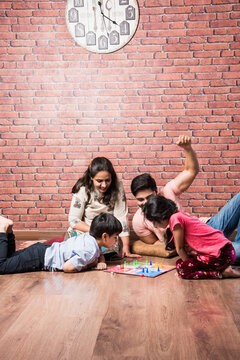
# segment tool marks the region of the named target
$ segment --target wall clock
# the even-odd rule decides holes
[[[66,11],[66,19],[68,28],[70,33],[76,42],[81,46],[90,51],[98,53],[111,53],[125,46],[132,38],[137,28],[139,19],[139,8],[137,0],[68,0]]]

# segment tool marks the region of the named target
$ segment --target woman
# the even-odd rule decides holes
[[[94,217],[103,212],[112,214],[121,222],[123,230],[120,235],[123,245],[121,256],[139,257],[130,253],[129,246],[129,234],[127,220],[127,216],[128,210],[122,182],[118,179],[112,164],[106,157],[96,157],[92,161],[83,175],[72,188],[73,195],[69,215],[69,221],[70,225],[65,236],[64,241],[71,237],[89,231],[91,223]],[[118,244],[109,249],[102,249],[104,253],[115,251],[119,252]]]

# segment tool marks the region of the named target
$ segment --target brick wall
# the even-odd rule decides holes
[[[0,108],[1,112],[0,157],[0,199],[2,214],[9,216],[17,222],[16,228],[64,229],[68,226],[67,217],[71,196],[71,188],[93,157],[100,155],[108,157],[113,163],[126,188],[131,215],[136,209],[129,187],[132,177],[143,172],[151,172],[160,187],[183,169],[184,160],[181,152],[174,143],[180,134],[190,134],[193,138],[193,145],[199,159],[201,171],[191,187],[181,198],[187,210],[197,215],[214,214],[239,190],[240,156],[239,138],[240,132],[240,0],[153,0],[139,1],[141,15],[138,30],[129,44],[115,53],[103,55],[88,52],[76,44],[68,32],[65,20],[66,1],[32,0],[10,1],[1,0],[0,5]]]

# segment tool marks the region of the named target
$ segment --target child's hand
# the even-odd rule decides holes
[[[97,270],[103,270],[107,268],[107,264],[104,262],[98,262],[97,266],[94,268]]]

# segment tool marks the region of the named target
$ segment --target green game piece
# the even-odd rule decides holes
[[[126,266],[127,265],[125,260],[124,262],[124,266]]]
[[[148,265],[148,261],[146,261],[146,265]]]

